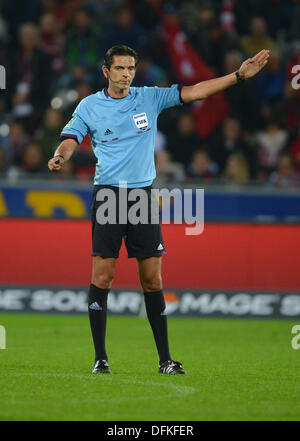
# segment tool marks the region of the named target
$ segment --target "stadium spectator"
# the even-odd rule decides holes
[[[49,107],[45,112],[43,124],[41,128],[37,130],[35,134],[35,138],[39,144],[41,148],[43,155],[45,161],[47,162],[53,155],[54,150],[57,146],[57,140],[61,131],[61,128],[63,124],[63,120],[61,112],[57,109]]]
[[[276,168],[280,155],[286,147],[288,139],[288,135],[286,130],[280,128],[277,123],[273,122],[273,123],[268,124],[265,130],[258,132],[256,139],[258,151],[258,176],[259,180],[263,180],[267,178],[272,171]]]
[[[64,115],[66,120],[70,119],[74,110],[74,105],[78,105],[80,101],[89,95],[93,93],[93,89],[91,84],[87,81],[78,81],[71,90],[74,95],[74,98],[76,95],[76,99],[71,101],[70,104],[67,104],[64,110]]]
[[[175,183],[182,183],[185,178],[185,173],[184,168],[182,164],[178,162],[174,162],[173,163],[171,153],[165,150],[161,150],[161,151],[157,153],[155,158],[155,162],[157,177],[157,181],[160,184],[165,184],[174,182]]]
[[[213,162],[208,152],[204,147],[200,149],[196,150],[193,154],[191,163],[187,166],[187,173],[189,177],[203,180],[206,183],[210,183],[217,176],[218,172],[218,168],[217,163]]]
[[[8,135],[1,138],[0,143],[0,151],[2,151],[2,155],[5,159],[3,161],[5,165],[4,167],[6,171],[12,166],[20,166],[22,163],[22,159],[24,151],[28,142],[28,137],[24,130],[23,125],[19,122],[16,121],[11,124]]]
[[[79,83],[88,83],[94,86],[94,85],[98,80],[97,89],[101,88],[101,83],[98,79],[96,66],[92,69],[89,70],[86,66],[76,65],[69,69],[65,69],[63,73],[56,83],[56,89],[75,89]]]
[[[295,170],[292,159],[289,154],[280,155],[276,169],[276,170],[271,173],[269,178],[269,182],[273,184],[274,186],[284,188],[291,188],[299,185],[299,174]]]
[[[270,60],[268,65],[258,78],[254,78],[253,84],[256,89],[256,96],[258,96],[260,103],[264,104],[271,101],[272,103],[277,100],[281,100],[283,96],[284,91],[284,87],[287,79],[286,74],[282,66],[281,60],[281,56],[278,50],[274,50],[270,52]]]
[[[22,161],[22,165],[19,169],[27,174],[40,174],[45,172],[46,165],[44,159],[42,150],[38,144],[34,143],[29,143],[25,149],[23,153]]]
[[[218,165],[221,174],[223,172],[229,156],[234,153],[240,153],[244,155],[249,164],[251,174],[254,173],[255,161],[255,151],[249,143],[243,138],[243,134],[239,120],[232,117],[225,118],[221,131],[220,131],[213,136],[210,143],[210,153],[212,158]]]
[[[69,68],[77,66],[81,66],[87,68],[94,68],[94,65],[99,61],[99,49],[101,29],[99,25],[94,22],[91,12],[86,8],[82,8],[75,12],[72,25],[68,31],[66,46],[65,57],[66,63]]]
[[[230,51],[235,50],[240,50],[240,46],[239,41],[234,33],[230,33],[224,30],[221,25],[219,19],[213,22],[209,30],[209,35],[208,44],[210,48],[211,56],[211,60],[210,64],[216,68],[216,72],[219,76],[223,74],[223,70],[225,54]]]
[[[177,124],[174,131],[168,136],[167,147],[168,151],[171,153],[172,157],[175,162],[179,162],[187,166],[191,160],[193,152],[198,149],[201,143],[201,139],[196,132],[195,126],[195,122],[193,116],[189,113],[184,112],[180,115],[178,119]]]
[[[42,2],[39,0],[24,1],[16,0],[2,0],[3,6],[2,5],[3,15],[6,20],[9,27],[9,32],[11,35],[13,40],[13,44],[17,43],[18,36],[18,32],[21,26],[25,23],[31,22],[32,23],[37,23],[40,15],[42,11]]]
[[[6,22],[2,16],[1,15],[1,10],[2,4],[0,1],[0,40],[3,45],[3,42],[7,42],[8,38],[9,38],[8,27]]]
[[[140,58],[138,71],[134,81],[134,86],[141,87],[142,85],[153,86],[157,85],[167,80],[167,76],[163,69],[154,63],[149,56],[146,55]]]
[[[73,172],[79,177],[83,180],[87,180],[92,179],[95,173],[95,167],[97,160],[94,154],[92,149],[90,137],[87,135],[84,139],[80,147],[76,152],[73,157]]]
[[[83,99],[92,93],[93,93],[92,87],[90,83],[82,81],[83,82],[79,82],[76,86],[76,90],[78,97],[77,96],[77,101],[78,103]]]
[[[178,120],[179,118],[182,113],[187,113],[186,109],[182,109],[177,107],[175,107],[162,112],[159,117],[157,122],[158,128],[158,130],[162,132],[166,136],[168,141],[168,139],[170,135],[172,137],[174,129],[177,125]],[[164,87],[168,87],[169,84],[165,84]]]
[[[11,71],[11,81],[13,93],[13,112],[17,117],[21,117],[25,120],[28,130],[32,130],[40,121],[44,110],[50,98],[49,94],[51,82],[53,75],[50,57],[43,51],[39,49],[39,39],[38,28],[33,24],[27,23],[21,26],[19,33],[20,46],[18,51],[15,55]]]
[[[222,75],[223,73],[224,59],[226,52],[240,49],[239,41],[235,34],[225,31],[222,27],[220,20],[213,9],[210,7],[203,7],[198,11],[196,10],[195,18],[191,21],[196,21],[195,25],[191,28],[191,26],[187,24],[187,30],[190,40],[197,51],[201,55],[215,75]],[[186,23],[184,20],[183,23],[186,27]]]
[[[224,180],[233,184],[244,184],[248,182],[250,177],[248,164],[244,156],[240,153],[231,153],[227,158],[224,170],[221,176]]]
[[[249,23],[252,18],[259,17],[263,17],[268,24],[269,34],[274,40],[280,34],[281,38],[288,38],[290,34],[294,12],[296,8],[296,4],[298,0],[285,1],[279,0],[243,0],[243,1],[234,1],[235,22],[239,34],[243,35],[247,33],[249,28]]]
[[[131,47],[135,47],[138,52],[144,50],[149,42],[147,32],[142,26],[136,23],[132,10],[126,6],[122,6],[117,12],[115,18],[115,23],[111,26],[109,28],[105,35],[103,35],[101,46],[101,53],[99,54],[99,58],[103,56],[103,55],[109,47],[122,43]]]
[[[222,27],[219,19],[215,18],[215,19],[211,21],[207,30],[207,34],[205,39],[203,39],[201,47],[206,46],[206,52],[209,51],[205,58],[210,67],[214,67],[214,72],[219,76],[223,74],[223,70],[225,55],[227,52],[235,50],[240,50],[240,46],[239,41],[236,37],[235,34],[225,31]],[[199,46],[199,53],[203,53],[202,52]]]
[[[277,49],[277,44],[268,34],[267,24],[265,19],[262,17],[255,17],[251,19],[250,30],[250,34],[245,36],[241,38],[241,43],[243,50],[248,57],[252,56],[256,53],[265,48],[267,48],[271,51]]]
[[[59,31],[59,27],[54,15],[50,13],[44,13],[40,18],[40,48],[46,53],[48,53],[52,60],[52,69],[57,75],[61,75],[64,65],[63,52],[65,41],[63,34]]]
[[[160,22],[159,16],[156,10],[153,5],[157,0],[127,0],[126,4],[127,3],[131,8],[134,12],[135,18],[136,20],[141,26],[149,31],[154,31],[157,26],[159,26]]]
[[[110,20],[112,17],[110,14],[115,11],[115,9],[123,5],[124,1],[122,0],[86,0],[85,5],[97,16],[102,20],[104,15],[109,15]]]
[[[85,7],[85,1],[79,0],[62,0],[64,1],[58,0],[44,0],[44,12],[53,12],[60,25],[66,29],[72,26],[73,20],[76,13],[81,7]],[[46,8],[45,6],[46,3]]]
[[[251,131],[262,126],[262,118],[259,111],[259,102],[253,86],[253,82],[244,82],[244,83],[226,90],[225,93],[229,100],[232,114],[237,115],[242,126],[247,130]],[[224,65],[224,74],[228,74],[237,70],[243,61],[244,58],[241,52],[237,51],[232,51],[225,54]]]

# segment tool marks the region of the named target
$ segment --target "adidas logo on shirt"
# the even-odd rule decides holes
[[[96,302],[92,303],[89,307],[89,309],[94,310],[102,310],[101,306]]]
[[[104,135],[108,136],[106,135],[110,135],[114,133],[109,129],[107,129],[104,134]]]

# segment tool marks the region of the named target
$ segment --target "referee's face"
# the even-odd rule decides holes
[[[110,69],[107,69],[104,65],[103,70],[105,76],[109,81],[109,87],[117,88],[124,90],[129,88],[134,78],[136,72],[135,59],[130,56],[123,56],[115,55],[113,58],[113,62]]]

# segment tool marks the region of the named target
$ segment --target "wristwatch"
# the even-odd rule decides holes
[[[238,82],[244,81],[244,78],[241,77],[239,72],[238,69],[235,73],[236,77]]]

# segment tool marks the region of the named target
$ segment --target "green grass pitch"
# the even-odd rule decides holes
[[[300,420],[300,350],[293,350],[291,346],[291,329],[295,321],[273,320],[169,318],[169,334],[171,353],[174,359],[182,362],[187,371],[187,376],[170,376],[157,374],[158,361],[150,327],[146,318],[130,317],[108,317],[107,344],[112,375],[92,375],[93,349],[87,316],[19,314],[0,314],[0,324],[6,327],[8,349],[0,350],[0,420],[66,420],[143,421],[260,420]]]

